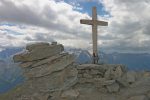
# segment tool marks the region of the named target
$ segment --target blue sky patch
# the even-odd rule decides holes
[[[1,22],[0,25],[1,26],[5,25],[8,26],[16,26],[16,24],[5,22]]]
[[[88,13],[91,17],[92,13],[92,7],[95,6],[97,7],[97,11],[98,15],[102,16],[109,15],[110,17],[110,13],[106,11],[104,6],[101,2],[95,1],[81,1],[73,0],[75,1],[66,0],[64,1],[74,6],[76,6],[81,8],[83,8],[78,10],[77,8],[77,10],[83,13]]]
[[[7,29],[2,30],[5,31],[10,34],[18,35],[22,35],[22,33],[11,30]]]

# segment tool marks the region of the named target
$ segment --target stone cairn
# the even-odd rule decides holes
[[[150,76],[149,72],[142,72],[128,71],[125,66],[121,65],[103,64],[105,65],[91,64],[86,64],[78,65],[74,64],[74,56],[71,54],[65,53],[62,45],[55,43],[50,44],[48,43],[38,43],[34,44],[28,45],[27,44],[25,53],[16,54],[13,58],[15,62],[21,62],[19,66],[24,70],[24,75],[26,78],[25,83],[19,86],[12,92],[7,95],[7,99],[2,100],[150,100]]]
[[[23,86],[23,91],[27,91],[20,97],[16,96],[17,97],[20,99],[21,98],[25,98],[28,100],[49,100],[48,98],[52,97],[46,93],[60,92],[62,92],[61,91],[71,87],[72,85],[76,83],[77,79],[77,70],[74,68],[73,67],[74,56],[70,54],[64,52],[64,48],[63,45],[53,42],[52,44],[46,43],[41,43],[31,44],[26,46],[26,51],[22,53],[15,55],[13,58],[15,62],[22,62],[18,65],[24,70],[24,75],[26,78],[26,82],[24,83],[25,89]],[[16,100],[16,99],[17,98],[13,99]]]

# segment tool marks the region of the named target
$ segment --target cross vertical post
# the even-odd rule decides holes
[[[81,19],[80,22],[81,24],[85,24],[92,25],[92,35],[93,49],[93,62],[94,64],[98,64],[98,60],[99,60],[97,49],[98,49],[97,46],[97,29],[98,25],[104,26],[108,26],[108,22],[102,21],[98,21],[97,18],[97,12],[96,7],[93,7],[92,10],[92,20]]]
[[[98,25],[94,24],[92,26],[92,33],[93,47],[93,63],[96,64],[98,63],[99,57],[98,59],[97,46],[97,26]],[[92,19],[95,24],[97,20],[97,14],[96,7],[93,7],[92,10]]]

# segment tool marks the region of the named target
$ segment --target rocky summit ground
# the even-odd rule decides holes
[[[22,53],[16,54],[13,58],[15,62],[19,62],[19,66],[24,70],[24,76],[26,79],[24,83],[18,86],[12,90],[5,94],[0,95],[0,100],[150,100],[150,72],[142,72],[128,71],[125,66],[121,65],[115,65],[105,64],[101,65],[95,64],[86,64],[78,65],[74,63],[74,55],[64,52],[64,46],[55,42],[51,44],[47,43],[39,43],[31,44],[26,46],[26,51]]]

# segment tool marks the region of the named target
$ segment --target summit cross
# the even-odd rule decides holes
[[[96,64],[97,64],[99,59],[97,49],[97,29],[98,25],[103,26],[108,26],[108,22],[102,21],[98,21],[97,18],[97,12],[96,7],[93,7],[92,10],[92,20],[82,19],[80,21],[81,24],[85,24],[92,25],[92,34],[93,48],[93,63]]]

